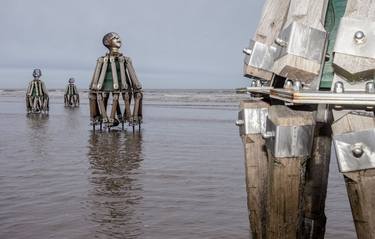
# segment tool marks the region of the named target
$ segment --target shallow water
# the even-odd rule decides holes
[[[140,133],[133,134],[130,128],[125,132],[117,131],[93,133],[88,123],[87,97],[81,96],[83,102],[80,108],[72,110],[63,108],[62,92],[56,91],[51,93],[51,111],[48,118],[25,117],[23,91],[0,91],[0,238],[193,238],[249,238],[244,177],[243,149],[235,123],[239,99],[245,96],[233,96],[231,91],[155,91],[145,92],[145,122]],[[343,180],[337,169],[336,162],[332,160],[326,211],[328,217],[326,238],[355,239],[354,228]]]

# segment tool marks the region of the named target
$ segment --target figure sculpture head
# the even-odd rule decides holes
[[[120,47],[121,47],[121,41],[120,37],[117,33],[113,32],[109,32],[111,33],[108,33],[104,36],[102,41],[105,47],[107,47],[110,51],[111,52],[118,52]]]
[[[35,79],[39,79],[40,78],[42,74],[40,69],[34,69],[33,72],[33,76]]]
[[[68,82],[71,84],[74,84],[75,80],[72,76],[71,79],[70,77]]]

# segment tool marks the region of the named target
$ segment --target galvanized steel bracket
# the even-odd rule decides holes
[[[286,126],[275,125],[268,117],[267,119],[266,133],[262,135],[266,140],[266,146],[271,152],[274,157],[305,157],[310,156],[313,143],[314,129],[315,125]]]
[[[334,136],[333,141],[336,153],[336,156],[338,161],[339,169],[342,173],[375,168],[375,129],[370,129],[370,130],[348,133]]]
[[[267,45],[250,39],[250,43],[248,48],[244,49],[244,53],[246,54],[244,62],[245,62],[245,64],[253,67],[271,72],[274,62],[276,54],[276,47]]]
[[[349,18],[345,17],[341,18],[341,19],[337,34],[336,40],[334,48],[334,52],[350,55],[363,57],[368,58],[375,58],[375,22],[370,20]]]
[[[318,29],[296,22],[292,22],[289,26],[282,31],[279,36],[275,42],[280,46],[277,49],[277,59],[289,54],[305,58],[316,62],[320,64],[322,60],[327,38],[327,33]]]
[[[259,134],[266,131],[266,121],[268,113],[268,109],[266,108],[246,108],[239,111],[238,115],[238,119],[236,123],[237,126],[239,126],[239,132],[240,136],[246,135],[249,134]]]

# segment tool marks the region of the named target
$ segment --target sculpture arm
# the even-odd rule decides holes
[[[137,76],[131,60],[129,57],[126,57],[125,60],[126,68],[128,72],[129,76],[133,89],[138,90],[142,89],[142,86]]]

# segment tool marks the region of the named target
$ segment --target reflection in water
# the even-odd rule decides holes
[[[142,234],[142,224],[137,211],[137,206],[141,203],[142,197],[142,187],[140,183],[137,179],[140,173],[140,164],[143,159],[142,152],[142,137],[140,133],[133,134],[129,134],[122,132],[115,131],[108,133],[92,133],[89,142],[89,148],[88,157],[90,161],[91,169],[91,173],[89,180],[92,187],[89,193],[89,206],[92,212],[89,219],[96,225],[95,236],[101,238],[102,236],[112,238],[136,238]]]
[[[39,158],[46,158],[46,154],[49,150],[47,145],[49,140],[48,129],[48,115],[40,114],[28,114],[27,116],[28,132],[28,139],[32,149],[35,155],[39,156]]]

